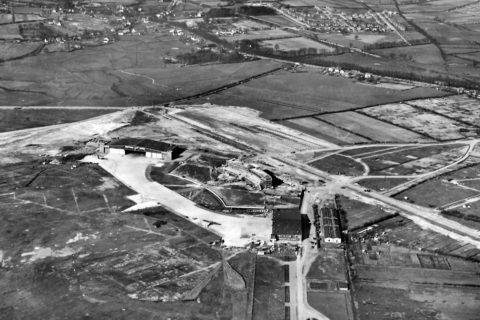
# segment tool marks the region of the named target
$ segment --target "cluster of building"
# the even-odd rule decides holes
[[[266,189],[272,187],[272,177],[267,173],[252,164],[246,164],[241,161],[237,159],[231,159],[226,162],[226,164],[217,169],[224,174],[220,178],[223,180],[243,180],[249,185],[258,190]]]
[[[350,14],[328,7],[310,6],[312,7],[303,7],[283,8],[286,14],[307,25],[312,29],[324,32],[373,32],[382,33],[386,32],[394,26],[401,30],[405,30],[405,27],[397,22],[392,16],[397,13],[391,11],[377,12],[370,11],[363,13],[356,13]]]

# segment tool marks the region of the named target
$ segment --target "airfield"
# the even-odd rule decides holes
[[[39,4],[34,1],[12,8],[0,0],[0,192],[3,222],[0,226],[0,319],[198,319],[279,320],[474,319],[479,315],[480,219],[480,117],[477,28],[476,20],[480,7],[475,1],[381,1],[299,1],[226,3],[222,1],[105,1],[73,3],[53,0]],[[179,154],[166,160],[162,150],[145,150],[115,143],[131,139],[175,146]]]

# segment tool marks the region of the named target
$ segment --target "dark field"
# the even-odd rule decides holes
[[[359,228],[364,227],[391,216],[395,214],[392,212],[388,212],[380,207],[375,206],[355,200],[347,198],[343,196],[338,196],[338,203],[341,209],[345,215],[346,220],[348,229],[350,230]]]
[[[54,105],[125,106],[160,103],[210,90],[278,67],[278,63],[263,61],[257,61],[246,63],[182,67],[164,63],[163,58],[174,46],[180,52],[188,47],[178,40],[164,41],[165,36],[130,36],[106,46],[91,47],[71,52],[59,52],[28,57],[18,60],[4,62],[0,67],[2,82],[0,90],[0,105]]]
[[[310,163],[310,165],[316,168],[321,170],[332,174],[339,175],[358,176],[364,174],[364,168],[362,165],[351,158],[345,156],[339,155],[332,155]]]
[[[4,132],[43,126],[73,122],[87,119],[116,111],[115,109],[110,110],[106,109],[85,108],[83,109],[62,109],[5,109],[0,112],[0,132]]]
[[[363,187],[378,191],[386,191],[396,186],[406,182],[408,181],[408,179],[400,178],[370,178],[372,179],[367,179],[359,180],[358,183]]]
[[[228,206],[263,206],[265,201],[265,197],[263,193],[258,192],[254,192],[247,190],[243,190],[227,188],[216,188],[215,192],[220,195],[220,196]]]
[[[285,298],[284,281],[283,277],[284,273],[283,268],[279,263],[271,259],[259,257],[256,264],[254,293],[253,312],[253,320],[272,320],[285,319],[285,309],[284,304]]]
[[[351,79],[328,76],[311,70],[306,73],[295,73],[283,72],[261,78],[225,91],[217,95],[211,96],[209,100],[213,103],[251,107],[262,112],[262,116],[268,119],[278,120],[287,118],[319,114],[326,112],[351,110],[367,106],[388,103],[422,97],[444,96],[443,92],[428,88],[416,88],[401,91],[360,84]]]
[[[1,167],[2,172],[0,206],[4,216],[0,228],[0,245],[2,252],[2,276],[0,282],[0,319],[63,319],[67,317],[77,319],[135,319],[157,317],[160,313],[164,317],[175,319],[196,319],[231,318],[232,291],[223,284],[221,273],[217,275],[200,292],[198,301],[173,301],[174,293],[186,294],[207,277],[209,272],[204,271],[182,278],[183,274],[214,265],[221,259],[221,251],[208,245],[211,241],[220,240],[217,236],[163,209],[149,209],[137,214],[118,214],[118,210],[132,205],[124,196],[133,193],[94,165],[82,165],[73,170],[68,165],[42,165],[32,162]],[[163,302],[140,301],[135,299],[167,300]],[[105,198],[94,198],[96,193],[105,194]],[[161,227],[154,227],[154,222],[162,221]],[[15,191],[16,197],[8,193]],[[24,199],[28,195],[31,200]]]

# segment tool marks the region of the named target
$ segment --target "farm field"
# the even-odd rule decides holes
[[[262,257],[258,257],[256,263],[253,306],[253,315],[252,319],[257,320],[270,320],[285,319],[285,292],[284,285],[285,283],[283,267],[280,263],[272,259]]]
[[[40,109],[6,109],[1,111],[0,116],[0,132],[4,132],[30,128],[78,121],[116,111],[115,109],[107,110],[109,109],[97,109],[93,108],[75,109]]]
[[[364,167],[359,163],[353,159],[349,157],[340,155],[332,155],[309,163],[309,165],[326,172],[335,175],[359,176],[365,173]]]
[[[360,159],[370,168],[370,175],[410,175],[426,173],[443,167],[452,163],[463,155],[466,151],[468,147],[461,144],[447,144],[447,145],[416,147],[406,147],[397,149],[381,151],[376,153],[368,154]]]
[[[349,312],[347,311],[350,307],[349,303],[350,303],[346,293],[340,292],[327,292],[307,291],[307,300],[310,306],[314,308],[330,319],[349,319]]]
[[[281,15],[259,15],[254,17],[259,20],[264,22],[271,23],[271,24],[283,27],[298,27],[300,26],[296,23],[286,18]]]
[[[348,230],[352,230],[360,228],[365,227],[372,224],[391,216],[396,214],[380,207],[369,204],[342,196],[339,196],[337,200],[340,207],[342,211],[345,216],[347,223]]]
[[[272,39],[281,38],[296,37],[296,35],[287,31],[280,29],[268,29],[266,30],[252,30],[245,34],[222,37],[222,39],[233,42],[237,41],[246,40],[255,40]]]
[[[227,206],[264,206],[265,202],[265,197],[263,193],[259,192],[255,192],[247,190],[234,189],[228,188],[216,188],[212,190],[221,197],[224,201]]]
[[[364,143],[369,141],[369,140],[351,133],[335,127],[327,123],[322,122],[315,118],[302,118],[298,119],[282,121],[279,121],[279,123],[286,126],[300,131],[320,139],[324,139],[333,143],[338,144],[347,144]]]
[[[385,57],[394,59],[407,60],[422,64],[438,64],[440,65],[444,63],[444,61],[437,47],[432,44],[427,44],[423,45],[417,45],[413,46],[399,47],[384,49],[372,50],[371,52],[378,55]]]
[[[366,237],[373,238],[374,233],[380,235],[384,232],[386,233],[378,237],[378,244],[391,244],[412,249],[441,254],[455,257],[464,258],[474,261],[480,262],[480,250],[476,248],[472,245],[457,241],[448,237],[420,227],[416,225],[408,219],[398,216],[377,223],[377,226],[372,230],[368,231]]]
[[[425,111],[420,110],[407,104],[386,104],[388,105],[378,106],[364,109],[360,112],[372,117],[392,123],[411,130],[440,141],[462,139],[468,137],[472,137],[477,135],[477,129],[471,125],[464,124],[458,121]]]
[[[480,117],[480,104],[478,100],[461,95],[447,97],[421,100],[415,100],[407,102],[409,105],[442,115],[452,119],[456,119],[475,126],[479,126],[478,120]]]
[[[301,37],[292,38],[275,40],[265,40],[260,42],[260,45],[263,46],[273,48],[276,50],[285,51],[289,51],[293,50],[296,51],[300,49],[311,49],[309,48],[315,49],[317,53],[320,52],[333,52],[334,48],[312,40],[305,38]]]
[[[342,128],[355,133],[362,137],[366,137],[374,141],[383,142],[418,142],[433,141],[422,136],[418,134],[379,120],[354,112],[344,112],[342,113],[336,113],[317,116],[322,120],[334,125],[334,126]]]
[[[435,207],[444,206],[458,201],[464,199],[475,196],[480,195],[480,191],[467,188],[448,182],[444,180],[445,177],[433,179],[415,186],[407,190],[395,195],[395,198],[403,200],[404,199],[417,204],[430,207]]]
[[[367,178],[358,181],[358,184],[366,188],[378,191],[387,191],[392,188],[403,183],[407,182],[409,179],[399,178]]]
[[[119,106],[145,104],[166,101],[199,93],[279,67],[279,63],[264,61],[256,61],[244,63],[200,66],[192,66],[181,68],[177,65],[165,64],[162,55],[175,55],[185,52],[183,48],[191,49],[178,40],[162,42],[163,37],[147,36],[125,37],[121,40],[107,46],[91,47],[71,52],[62,52],[33,56],[3,63],[0,67],[0,74],[2,74],[2,89],[0,89],[0,105],[76,105]]]
[[[207,277],[209,272],[200,270],[196,274],[182,278],[183,274],[203,268],[213,268],[221,259],[221,251],[208,245],[219,237],[164,209],[154,208],[138,214],[117,214],[118,210],[134,204],[124,197],[133,192],[94,165],[82,165],[72,170],[71,163],[59,165],[42,165],[33,161],[7,166],[2,166],[2,177],[8,172],[16,179],[2,179],[0,186],[2,194],[18,188],[24,194],[30,193],[31,200],[4,195],[0,199],[0,207],[4,213],[0,241],[2,256],[3,273],[0,306],[3,318],[12,319],[19,316],[31,319],[40,318],[51,319],[62,318],[67,314],[72,317],[89,317],[111,319],[152,317],[159,314],[178,319],[191,319],[199,314],[208,319],[220,314],[230,319],[229,307],[232,300],[222,300],[222,290],[226,290],[227,298],[231,292],[214,278],[199,293],[202,304],[192,301],[181,301],[174,294],[185,294]],[[24,292],[28,292],[31,304],[25,305],[22,299]],[[163,293],[161,297],[148,287],[153,287]],[[141,299],[158,300],[158,303],[146,303]],[[39,198],[33,201],[34,193],[39,193]],[[53,303],[59,307],[53,308],[47,307]],[[20,290],[10,291],[12,285]],[[19,210],[12,211],[13,206]]]
[[[307,72],[295,73],[283,71],[254,80],[209,97],[209,101],[214,103],[245,106],[261,111],[263,117],[273,120],[278,120],[310,115],[318,115],[326,112],[345,111],[375,105],[418,98],[445,96],[444,92],[435,90],[431,88],[415,88],[408,90],[394,90],[373,86],[368,86],[358,83],[351,79],[330,76],[317,72],[313,69],[306,68]]]
[[[22,40],[23,38],[21,34],[20,33],[18,24],[3,24],[5,25],[0,25],[0,43],[2,47],[6,46],[8,47],[12,45],[10,43],[1,41],[2,40]],[[2,57],[2,61],[6,59]],[[1,17],[0,20],[1,22]]]

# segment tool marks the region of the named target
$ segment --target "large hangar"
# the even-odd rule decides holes
[[[113,141],[108,145],[108,150],[104,150],[109,153],[126,155],[127,154],[135,154],[142,155],[149,158],[153,158],[167,161],[174,159],[178,156],[181,151],[179,147],[175,145],[168,143],[147,139],[125,138]]]

